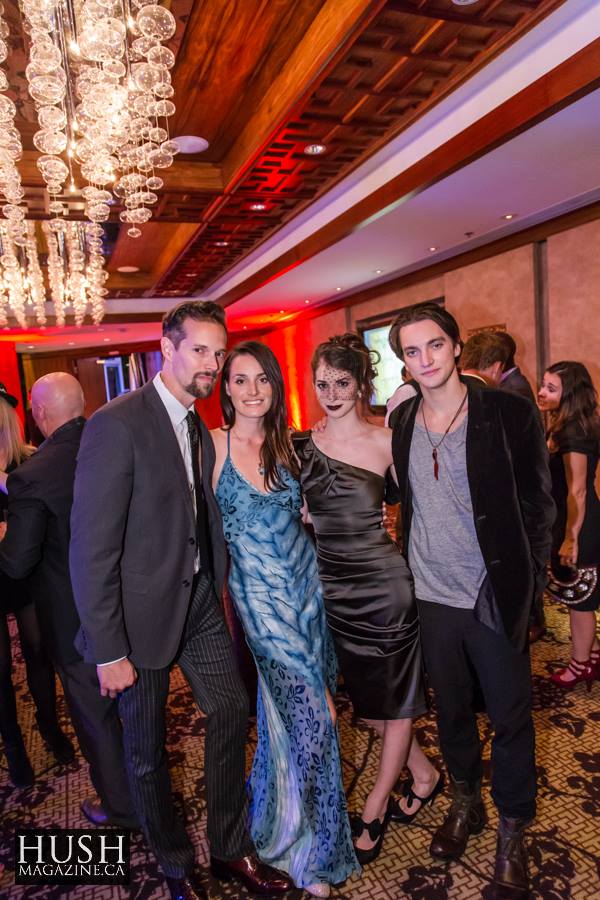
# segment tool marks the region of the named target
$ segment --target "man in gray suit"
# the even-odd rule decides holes
[[[194,868],[194,850],[173,805],[165,749],[164,721],[170,669],[176,661],[187,679],[199,706],[206,714],[205,762],[211,870],[216,877],[239,880],[253,893],[281,894],[292,888],[291,880],[258,861],[246,827],[245,748],[248,699],[235,665],[232,645],[219,600],[225,572],[226,554],[219,512],[211,486],[215,452],[208,431],[194,410],[194,400],[211,395],[226,353],[227,334],[223,309],[214,303],[184,302],[164,316],[161,346],[164,359],[162,372],[140,389],[115,400],[98,410],[85,426],[78,459],[71,527],[71,570],[74,593],[82,625],[77,645],[86,660],[96,664],[101,694],[119,698],[127,766],[134,804],[146,837],[165,874],[172,897],[187,900],[207,897]]]

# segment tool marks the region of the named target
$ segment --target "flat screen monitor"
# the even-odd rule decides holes
[[[363,338],[368,348],[379,353],[380,361],[376,363],[377,375],[374,382],[375,390],[371,402],[372,406],[382,413],[388,400],[402,382],[403,363],[396,357],[391,348],[388,340],[390,328],[390,323],[361,330]]]

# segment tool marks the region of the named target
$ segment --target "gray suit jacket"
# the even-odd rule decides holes
[[[78,455],[71,525],[70,567],[75,600],[82,625],[76,644],[87,662],[104,663],[126,656],[136,665],[154,670],[171,664],[180,645],[190,601],[196,551],[196,521],[185,466],[169,416],[152,382],[99,408],[86,425]],[[216,590],[220,594],[225,574],[226,554],[220,514],[211,485],[215,456],[213,442],[203,422],[201,426],[203,484],[207,503]]]

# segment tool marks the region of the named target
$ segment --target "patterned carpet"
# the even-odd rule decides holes
[[[549,634],[533,648],[535,715],[538,742],[539,814],[529,833],[534,896],[554,900],[600,898],[600,756],[597,749],[600,732],[600,681],[586,694],[582,685],[566,694],[546,680],[549,669],[568,655],[568,619],[563,610],[547,603]],[[0,880],[0,899],[70,897],[74,900],[161,900],[167,896],[164,883],[140,835],[132,840],[132,888],[81,887],[69,892],[64,888],[14,886],[11,873],[13,837],[16,827],[86,827],[78,807],[90,790],[85,764],[80,760],[67,767],[57,767],[44,748],[33,720],[33,707],[24,681],[22,660],[15,641],[15,678],[18,686],[20,717],[36,776],[36,786],[24,792],[12,788],[7,776],[4,757],[0,755],[0,860],[7,868]],[[362,874],[332,892],[332,896],[365,900],[411,897],[417,900],[466,900],[489,895],[489,880],[492,876],[496,817],[490,801],[490,824],[481,835],[471,839],[463,860],[446,866],[433,861],[428,854],[429,838],[449,804],[445,794],[410,827],[393,825],[387,834],[382,856]],[[170,763],[176,800],[183,812],[201,865],[206,864],[202,718],[193,708],[190,693],[179,670],[173,671],[168,726]],[[365,726],[353,722],[348,701],[342,693],[338,699],[345,778],[351,808],[359,808],[374,775],[375,737]],[[431,716],[418,721],[419,737],[432,758],[437,758],[436,728]],[[206,879],[211,898],[247,897],[245,893]],[[489,759],[490,731],[483,715],[480,724],[485,757]],[[248,764],[252,757],[255,735],[253,723],[249,725]],[[61,719],[71,731],[60,696]],[[298,891],[288,895],[293,900],[308,896]]]

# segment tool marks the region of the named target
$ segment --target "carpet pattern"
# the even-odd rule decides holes
[[[600,754],[600,682],[595,682],[589,694],[582,685],[567,694],[547,680],[548,671],[568,657],[568,617],[563,609],[547,602],[548,635],[533,647],[534,709],[538,748],[539,814],[528,833],[534,897],[549,900],[589,900],[600,897]],[[489,757],[491,732],[485,715],[479,717],[487,780],[484,789],[491,821],[482,834],[471,839],[462,861],[446,865],[435,861],[427,853],[431,836],[450,803],[445,793],[421,813],[412,827],[391,824],[380,858],[359,877],[332,891],[332,897],[374,900],[409,897],[418,900],[466,900],[489,897],[495,846],[496,812],[489,798]],[[0,753],[0,861],[7,867],[0,877],[0,900],[52,899],[67,895],[66,887],[15,886],[12,878],[14,829],[21,827],[87,827],[78,806],[90,792],[87,768],[81,757],[67,767],[58,766],[45,749],[35,725],[33,705],[27,690],[18,642],[14,640],[15,682],[17,686],[20,719],[36,776],[35,787],[20,792],[8,780],[4,757]],[[169,757],[176,802],[183,814],[201,866],[207,864],[203,762],[203,717],[194,707],[190,691],[179,669],[173,670],[168,717]],[[341,693],[338,698],[341,746],[350,808],[360,809],[375,774],[375,735],[363,724],[353,721],[349,700]],[[131,888],[82,887],[67,891],[73,900],[164,900],[167,896],[164,882],[140,834],[132,839]],[[428,754],[439,763],[435,722],[431,715],[418,721],[418,735]],[[218,883],[206,876],[206,885],[211,898],[247,897],[245,890]],[[252,719],[249,726],[247,759],[250,766],[256,735]],[[72,736],[62,695],[58,696],[61,721]],[[297,890],[288,896],[293,900],[308,896]]]

